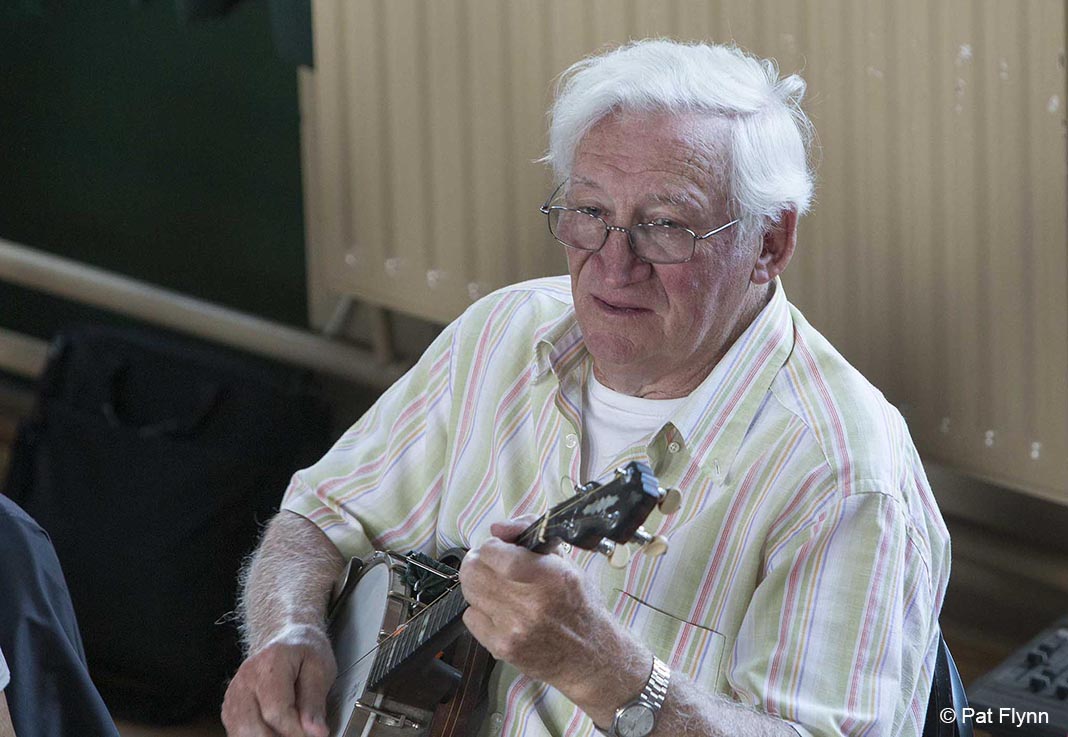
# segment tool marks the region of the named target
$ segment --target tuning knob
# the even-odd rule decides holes
[[[653,557],[659,557],[665,554],[668,550],[669,546],[666,537],[659,535],[655,535],[651,542],[642,547],[642,552]]]
[[[652,535],[640,526],[633,536],[634,541],[642,546],[641,550],[644,554],[658,557],[666,553],[668,549],[668,543],[666,538],[661,535]]]
[[[677,511],[681,505],[681,493],[676,489],[665,489],[659,486],[660,498],[658,502],[658,506],[661,512],[666,515],[670,515]]]
[[[630,559],[630,552],[625,545],[619,544],[607,539],[603,539],[597,546],[597,551],[609,558],[609,563],[612,568],[622,568],[626,566]]]

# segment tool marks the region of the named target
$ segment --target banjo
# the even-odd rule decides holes
[[[467,606],[457,581],[462,550],[449,551],[440,561],[418,553],[379,552],[364,560],[352,559],[339,579],[328,617],[328,628],[339,672],[327,698],[327,721],[331,737],[465,737],[479,728],[479,709],[492,665],[491,657],[464,628],[461,617]],[[544,554],[561,542],[605,554],[613,566],[623,567],[630,558],[626,543],[640,543],[644,552],[658,556],[668,550],[664,537],[651,535],[640,527],[655,506],[668,515],[680,506],[679,491],[662,489],[647,464],[632,462],[617,470],[607,483],[591,482],[575,488],[576,495],[552,508],[522,533],[515,543]]]

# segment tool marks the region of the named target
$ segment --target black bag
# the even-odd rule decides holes
[[[92,677],[115,716],[162,724],[180,722],[219,707],[226,682],[241,660],[233,622],[220,623],[235,606],[236,579],[242,559],[252,550],[261,524],[275,512],[292,472],[313,461],[329,447],[329,419],[325,406],[312,392],[306,372],[270,366],[205,345],[144,330],[93,326],[64,331],[52,344],[34,415],[20,428],[5,489],[50,534],[65,573],[83,637]]]

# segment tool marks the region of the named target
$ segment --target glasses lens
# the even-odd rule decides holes
[[[687,230],[669,225],[641,224],[631,227],[632,240],[636,255],[644,260],[655,263],[682,263],[692,258],[695,246],[694,236]]]
[[[596,217],[579,211],[561,208],[551,208],[548,215],[550,231],[556,239],[568,246],[582,250],[596,251],[601,247],[605,239],[606,229],[604,223]]]

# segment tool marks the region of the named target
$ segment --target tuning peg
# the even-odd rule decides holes
[[[663,555],[668,551],[669,545],[666,537],[659,535],[655,535],[651,542],[642,547],[641,552],[652,557],[659,557]]]
[[[642,546],[641,550],[644,554],[658,557],[666,553],[668,549],[668,543],[666,538],[661,535],[652,535],[642,528],[640,526],[633,536],[633,540]]]
[[[669,489],[658,487],[660,494],[660,498],[658,502],[658,506],[661,512],[666,515],[670,515],[677,511],[681,505],[681,494],[678,490],[673,488]]]
[[[619,544],[607,539],[603,539],[598,545],[596,551],[608,557],[610,566],[614,568],[623,568],[628,564],[630,557],[630,552],[625,545]]]

